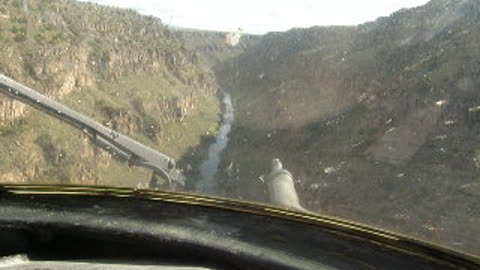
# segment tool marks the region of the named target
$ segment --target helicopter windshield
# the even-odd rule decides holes
[[[396,232],[480,256],[480,168],[480,93],[480,49],[480,4],[477,0],[335,1],[216,1],[44,0],[4,0],[0,10],[0,184],[51,184],[126,187],[139,189],[178,191],[268,204],[288,209],[342,218]]]

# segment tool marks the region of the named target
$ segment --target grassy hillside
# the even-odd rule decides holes
[[[213,74],[200,64],[196,53],[186,48],[183,42],[174,36],[157,18],[142,16],[132,11],[73,1],[52,0],[44,1],[20,1],[6,0],[0,9],[0,71],[94,119],[161,151],[179,160],[192,148],[199,144],[202,136],[215,131],[219,117],[219,105],[215,95],[216,86]],[[91,145],[85,135],[63,123],[10,99],[2,97],[0,101],[0,151],[2,158],[0,164],[0,182],[41,182],[135,186],[139,183],[146,183],[150,176],[148,171],[136,168],[130,168],[114,160],[107,154]]]

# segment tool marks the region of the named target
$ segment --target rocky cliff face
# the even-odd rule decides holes
[[[268,34],[249,50],[215,67],[219,83],[231,90],[237,114],[229,146],[225,152],[224,165],[236,168],[235,176],[223,175],[225,194],[253,200],[266,200],[265,188],[257,178],[268,171],[270,160],[277,156],[296,177],[303,202],[307,208],[380,226],[451,245],[469,251],[478,250],[479,245],[468,236],[479,233],[480,216],[478,211],[479,169],[477,160],[479,127],[477,114],[480,101],[478,89],[480,70],[479,31],[480,6],[478,1],[433,0],[424,6],[412,9],[401,10],[388,17],[354,27],[318,27]]]
[[[172,32],[180,39],[183,40],[188,48],[198,53],[201,57],[203,61],[207,66],[212,67],[219,63],[223,62],[240,54],[247,51],[259,41],[263,38],[261,36],[246,34],[241,36],[238,43],[236,44],[229,43],[228,36],[232,33],[221,32],[180,29],[177,29]]]
[[[52,97],[60,98],[73,91],[95,86],[98,80],[111,81],[140,71],[155,74],[166,72],[172,73],[179,81],[187,86],[212,92],[215,90],[213,77],[196,66],[197,56],[194,52],[186,50],[180,41],[169,37],[171,33],[162,25],[159,19],[142,17],[134,12],[118,10],[91,4],[83,4],[70,1],[47,1],[43,4],[32,1],[23,1],[28,8],[28,12],[16,1],[10,1],[3,9],[2,46],[1,67],[0,71],[28,84],[43,82],[35,88]],[[13,108],[1,110],[5,118],[0,124],[11,122],[23,112],[22,106],[13,106]],[[6,107],[11,106],[8,101],[4,103]]]
[[[84,113],[129,135],[136,136],[145,143],[158,147],[167,141],[172,134],[167,126],[187,121],[205,111],[205,100],[215,99],[216,85],[214,75],[200,65],[196,53],[186,48],[183,42],[177,38],[156,18],[142,16],[133,11],[123,10],[92,4],[69,1],[52,0],[44,1],[22,1],[6,0],[0,9],[0,72],[5,74],[55,99],[62,101]],[[0,165],[0,177],[3,181],[14,182],[22,181],[26,182],[37,181],[80,183],[84,184],[105,183],[102,178],[109,177],[100,171],[112,165],[108,156],[85,143],[77,143],[75,134],[68,139],[62,137],[69,129],[22,104],[5,97],[0,97],[0,122],[3,145],[2,153],[8,153],[15,162],[6,161]],[[8,150],[10,141],[18,141],[18,146]],[[39,129],[32,130],[32,120],[38,121]],[[63,166],[64,172],[54,173],[54,167]],[[39,140],[42,132],[48,132],[49,136]],[[170,154],[180,157],[184,150]],[[205,130],[193,131],[199,137]],[[22,147],[30,149],[24,155]],[[80,156],[75,158],[75,151],[79,151]],[[50,123],[56,127],[47,130]],[[56,151],[56,157],[48,156]],[[186,144],[185,149],[194,145]]]

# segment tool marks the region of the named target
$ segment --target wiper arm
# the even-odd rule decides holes
[[[128,164],[146,168],[153,170],[152,177],[150,181],[150,188],[155,188],[158,184],[159,177],[167,181],[172,189],[179,185],[184,185],[184,177],[180,170],[175,168],[175,162],[172,158],[138,142],[129,137],[119,133],[101,124],[96,121],[77,112],[23,85],[4,75],[0,74],[0,92],[26,104],[30,105],[44,112],[61,120],[86,133],[94,144],[109,152],[113,156],[118,159],[128,162]]]

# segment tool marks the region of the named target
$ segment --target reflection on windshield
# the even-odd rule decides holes
[[[122,10],[120,1],[107,1],[112,7],[81,1],[28,1],[6,0],[0,9],[0,73],[5,75],[95,122],[99,130],[77,123],[71,124],[32,109],[50,101],[34,98],[25,104],[10,97],[20,96],[6,86],[0,100],[0,177],[3,183],[52,183],[172,189],[273,204],[282,207],[340,217],[399,232],[479,255],[480,247],[474,236],[480,235],[480,185],[478,174],[480,167],[480,142],[478,138],[480,111],[478,47],[480,8],[478,1],[431,0],[415,3],[418,7],[401,9],[391,14],[375,14],[379,19],[356,25],[346,21],[344,26],[313,26],[317,24],[341,25],[334,21],[309,23],[307,27],[281,31],[263,32],[266,22],[257,29],[236,25],[228,31],[216,31],[193,24],[186,28],[178,16],[162,22],[162,13],[151,3],[151,13],[142,4]],[[317,12],[317,4],[291,5],[291,16],[282,16],[289,29],[298,26],[299,15]],[[272,19],[290,8],[281,4],[255,8],[252,17],[263,8]],[[366,5],[353,10],[365,18],[372,16]],[[58,114],[69,115],[63,107]],[[196,10],[193,5],[183,10]]]

